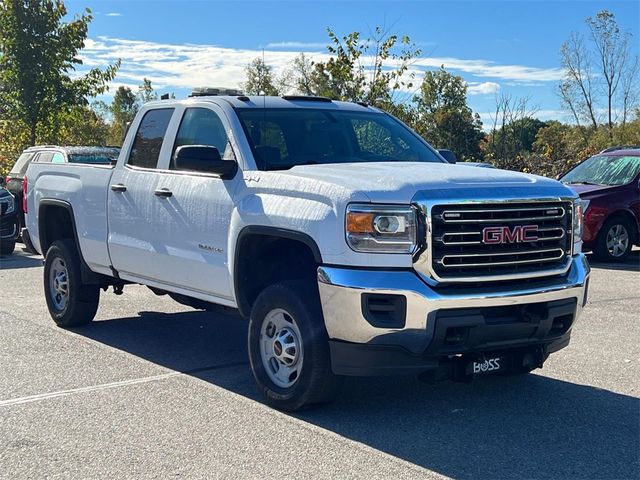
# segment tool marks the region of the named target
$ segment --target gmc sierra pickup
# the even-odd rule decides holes
[[[93,321],[101,290],[112,286],[117,294],[129,283],[141,284],[197,309],[216,304],[236,309],[249,320],[248,341],[251,369],[269,404],[288,411],[329,400],[345,375],[415,374],[431,380],[471,378],[488,373],[525,373],[542,366],[548,355],[568,345],[572,328],[586,301],[589,267],[581,251],[582,207],[579,198],[561,183],[542,177],[498,170],[448,164],[431,146],[397,119],[373,107],[312,97],[252,97],[230,95],[159,101],[145,105],[132,122],[116,165],[30,164],[26,180],[27,226],[35,248],[45,254],[44,291],[50,314],[60,327],[73,327]]]

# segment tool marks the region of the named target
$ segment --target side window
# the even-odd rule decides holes
[[[227,133],[221,120],[215,112],[206,108],[190,108],[185,111],[179,128],[173,150],[174,155],[178,147],[188,145],[203,145],[216,147],[223,159],[235,160],[234,154],[228,139]],[[175,169],[173,154],[170,169]]]
[[[65,163],[65,161],[64,157],[61,153],[57,152],[53,154],[51,161],[53,163]]]
[[[126,164],[146,168],[156,168],[164,137],[174,109],[170,108],[150,110],[144,115],[137,132]]]
[[[10,173],[15,174],[19,174],[23,175],[26,171],[31,160],[32,160],[33,154],[31,153],[22,153],[12,168]]]
[[[34,161],[38,163],[50,163],[52,159],[53,153],[51,152],[41,152],[36,156]]]

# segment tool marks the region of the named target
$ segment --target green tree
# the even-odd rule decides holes
[[[110,127],[101,115],[92,108],[85,106],[77,106],[61,114],[59,131],[53,143],[63,145],[106,145]]]
[[[260,58],[256,58],[245,67],[246,80],[242,87],[247,95],[261,95],[276,96],[281,94],[281,88],[274,76],[272,71],[272,67],[268,65]]]
[[[315,63],[306,61],[302,57],[296,66],[299,80],[298,85],[307,94],[313,94],[346,101],[362,101],[374,106],[387,107],[398,102],[397,96],[399,92],[409,90],[413,87],[413,73],[408,71],[412,61],[420,55],[421,51],[413,44],[408,36],[390,35],[380,27],[376,27],[370,38],[363,39],[360,32],[352,32],[340,38],[333,30],[328,29],[330,44],[326,47],[331,57],[328,61]]]
[[[139,103],[137,97],[129,87],[124,86],[120,86],[116,91],[112,102],[108,109],[111,116],[111,123],[108,135],[108,143],[111,145],[121,145],[124,135],[128,125],[133,119],[139,108]],[[143,82],[143,86],[148,85]],[[148,86],[151,86],[149,81]]]
[[[28,131],[28,145],[36,144],[38,130],[52,129],[54,133],[60,126],[59,114],[87,104],[87,98],[105,92],[107,82],[113,79],[119,66],[119,62],[102,70],[94,68],[79,76],[75,68],[83,64],[77,53],[83,48],[92,16],[88,9],[81,15],[68,22],[62,22],[68,11],[61,0],[6,0],[0,3],[0,95],[1,115],[24,124]]]
[[[153,87],[150,79],[144,77],[143,82],[139,87],[137,94],[137,98],[139,105],[143,105],[148,102],[157,100],[158,96]]]
[[[419,93],[414,99],[416,106],[416,113],[413,118],[412,125],[416,131],[436,146],[454,151],[458,157],[464,160],[476,160],[481,158],[480,142],[484,137],[482,130],[482,123],[478,115],[473,113],[471,109],[467,104],[467,86],[462,78],[451,74],[442,67],[438,70],[426,72]]]

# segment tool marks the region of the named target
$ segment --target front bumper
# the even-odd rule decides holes
[[[426,285],[414,271],[371,270],[339,268],[323,266],[318,268],[318,283],[326,327],[329,337],[334,373],[348,375],[370,375],[420,372],[438,367],[444,358],[507,350],[541,348],[543,357],[567,345],[572,327],[585,305],[590,268],[583,254],[574,255],[568,273],[561,277],[552,277],[516,283],[485,285],[459,285],[439,288]],[[366,317],[363,296],[369,294],[405,297],[403,325],[390,327],[374,326]]]

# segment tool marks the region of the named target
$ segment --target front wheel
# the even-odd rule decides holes
[[[251,367],[257,383],[270,405],[281,410],[292,411],[331,400],[339,385],[339,378],[333,374],[331,369],[328,339],[323,319],[317,291],[300,281],[291,281],[269,286],[258,296],[252,309],[249,327],[248,345]]]
[[[58,240],[53,243],[46,254],[44,269],[44,287],[46,301],[51,317],[59,327],[70,327],[83,325],[92,321],[98,309],[100,289],[98,285],[83,285],[80,270],[80,258],[74,243],[69,240]]]

